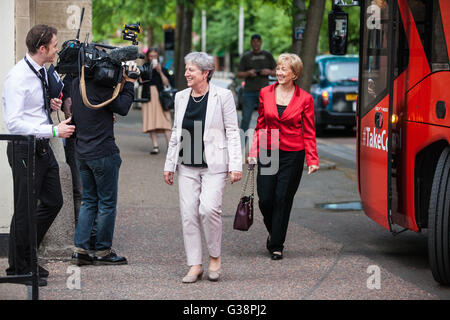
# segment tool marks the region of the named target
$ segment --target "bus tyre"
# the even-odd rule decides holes
[[[440,156],[434,176],[430,198],[428,217],[428,248],[429,262],[434,279],[442,285],[450,285],[450,195],[450,147],[446,147]]]

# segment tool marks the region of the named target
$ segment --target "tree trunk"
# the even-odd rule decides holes
[[[148,26],[146,32],[147,30],[147,44],[148,48],[150,48],[154,46],[154,28],[152,26]]]
[[[182,89],[179,85],[179,68],[180,56],[181,56],[180,52],[181,44],[180,46],[181,40],[180,42],[182,32],[182,28],[184,15],[183,16],[184,8],[184,1],[182,0],[177,0],[176,11],[176,20],[175,37],[174,41],[175,45],[174,60],[174,74],[175,86],[180,90]]]
[[[309,2],[309,8],[308,6],[306,27],[301,52],[301,56],[304,66],[302,75],[299,82],[300,87],[308,92],[310,91],[315,62],[315,57],[317,53],[317,47],[319,35],[325,7],[325,0],[315,0]]]
[[[303,40],[304,32],[299,39],[296,35],[297,28],[304,30],[306,22],[306,17],[305,0],[292,0],[292,18],[293,16],[292,23],[292,52],[300,56],[301,52],[302,40]]]
[[[177,23],[175,33],[175,83],[178,90],[181,90],[187,87],[186,80],[184,76],[184,68],[185,70],[184,57],[192,50],[192,29],[195,0],[177,0]]]

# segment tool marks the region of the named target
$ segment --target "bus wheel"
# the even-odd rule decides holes
[[[428,216],[428,248],[429,262],[434,279],[441,284],[446,285],[450,285],[450,199],[450,147],[446,147],[443,151],[439,158],[433,180]]]

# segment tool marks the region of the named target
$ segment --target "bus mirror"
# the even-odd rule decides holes
[[[348,14],[341,9],[336,7],[329,13],[328,17],[329,45],[330,53],[334,55],[345,55],[347,51],[347,45],[348,23]]]

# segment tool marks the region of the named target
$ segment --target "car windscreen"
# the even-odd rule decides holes
[[[354,61],[350,62],[331,62],[327,64],[326,71],[326,76],[329,82],[358,81],[358,62]]]

